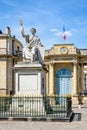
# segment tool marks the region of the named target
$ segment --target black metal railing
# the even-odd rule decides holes
[[[11,117],[16,118],[20,118],[31,117],[44,118],[48,117],[53,118],[58,118],[56,119],[61,118],[59,119],[64,118],[68,118],[70,115],[72,111],[72,105],[71,98],[69,97],[50,96],[41,96],[33,97],[35,96],[25,97],[19,97],[12,96],[8,97],[0,97],[0,118],[7,118]]]

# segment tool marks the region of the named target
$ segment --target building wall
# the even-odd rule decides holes
[[[87,96],[83,93],[85,92],[86,94],[87,90],[87,49],[79,49],[74,46],[74,44],[56,44],[50,49],[45,51],[45,63],[47,67],[48,71],[47,75],[46,76],[46,90],[48,95],[55,95],[56,93],[56,72],[62,68],[66,68],[70,70],[71,72],[71,81],[72,91],[71,95],[73,104],[77,104],[80,102],[87,103]],[[14,80],[15,80],[13,67],[17,62],[22,61],[22,55],[20,56],[18,52],[22,52],[22,48],[23,48],[22,44],[16,38],[11,36],[12,35],[8,33],[9,31],[8,32],[7,30],[7,34],[0,34],[0,95],[9,94],[10,94],[11,89],[12,91],[14,90],[15,92],[15,87],[14,89],[15,84]]]
[[[6,86],[6,80],[7,70],[7,66],[6,59],[5,58],[1,59],[0,57],[0,95],[1,95],[3,94],[1,93],[6,94],[7,89]]]
[[[9,92],[14,90],[14,72],[13,67],[18,61],[22,61],[22,55],[18,55],[19,52],[22,51],[22,45],[20,41],[14,37],[11,36],[11,33],[10,28],[7,27],[6,29],[6,33],[4,33],[0,34],[0,95],[4,95],[9,94],[11,93]]]
[[[7,94],[11,93],[9,92],[12,91],[12,85],[13,87],[12,80],[13,82],[12,78],[13,74],[12,76],[12,68],[13,70],[12,66],[13,68],[12,64],[12,60],[13,59],[9,58],[7,60]]]
[[[86,90],[85,89],[85,86],[87,86],[86,81],[87,83],[87,78],[85,82],[84,78],[87,73],[87,50],[85,49],[81,50],[77,48],[72,44],[56,44],[58,45],[54,45],[50,50],[46,50],[45,55],[45,63],[48,69],[47,78],[46,77],[47,93],[49,95],[53,95],[57,94],[56,91],[56,72],[62,68],[66,68],[70,70],[71,72],[72,77],[71,78],[72,93],[71,94],[73,104],[78,104],[80,101],[82,94],[84,97],[84,101],[86,96],[85,94],[84,96],[84,92],[85,90],[87,92],[87,87]]]
[[[6,39],[0,38],[0,54],[6,54]]]
[[[23,46],[22,45],[19,41],[13,41],[14,46],[13,49],[14,47],[13,51],[15,55],[16,55],[18,51],[22,51]]]

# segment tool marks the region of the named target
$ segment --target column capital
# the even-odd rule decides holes
[[[73,64],[77,64],[77,58],[75,56],[73,59]]]
[[[77,61],[74,61],[73,64],[76,65],[77,63]]]
[[[50,64],[52,65],[56,62],[53,61],[51,61]]]

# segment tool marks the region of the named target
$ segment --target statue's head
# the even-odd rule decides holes
[[[36,33],[36,29],[35,28],[31,28],[30,31],[33,35],[34,34]]]

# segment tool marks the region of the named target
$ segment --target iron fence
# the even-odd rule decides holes
[[[62,119],[65,118],[69,118],[72,111],[72,105],[71,98],[67,97],[51,96],[42,96],[38,97],[40,96],[34,97],[33,96],[27,97],[19,97],[11,96],[9,97],[0,97],[0,118],[7,118],[11,117],[16,118],[23,118],[27,117],[38,118],[58,118]]]

